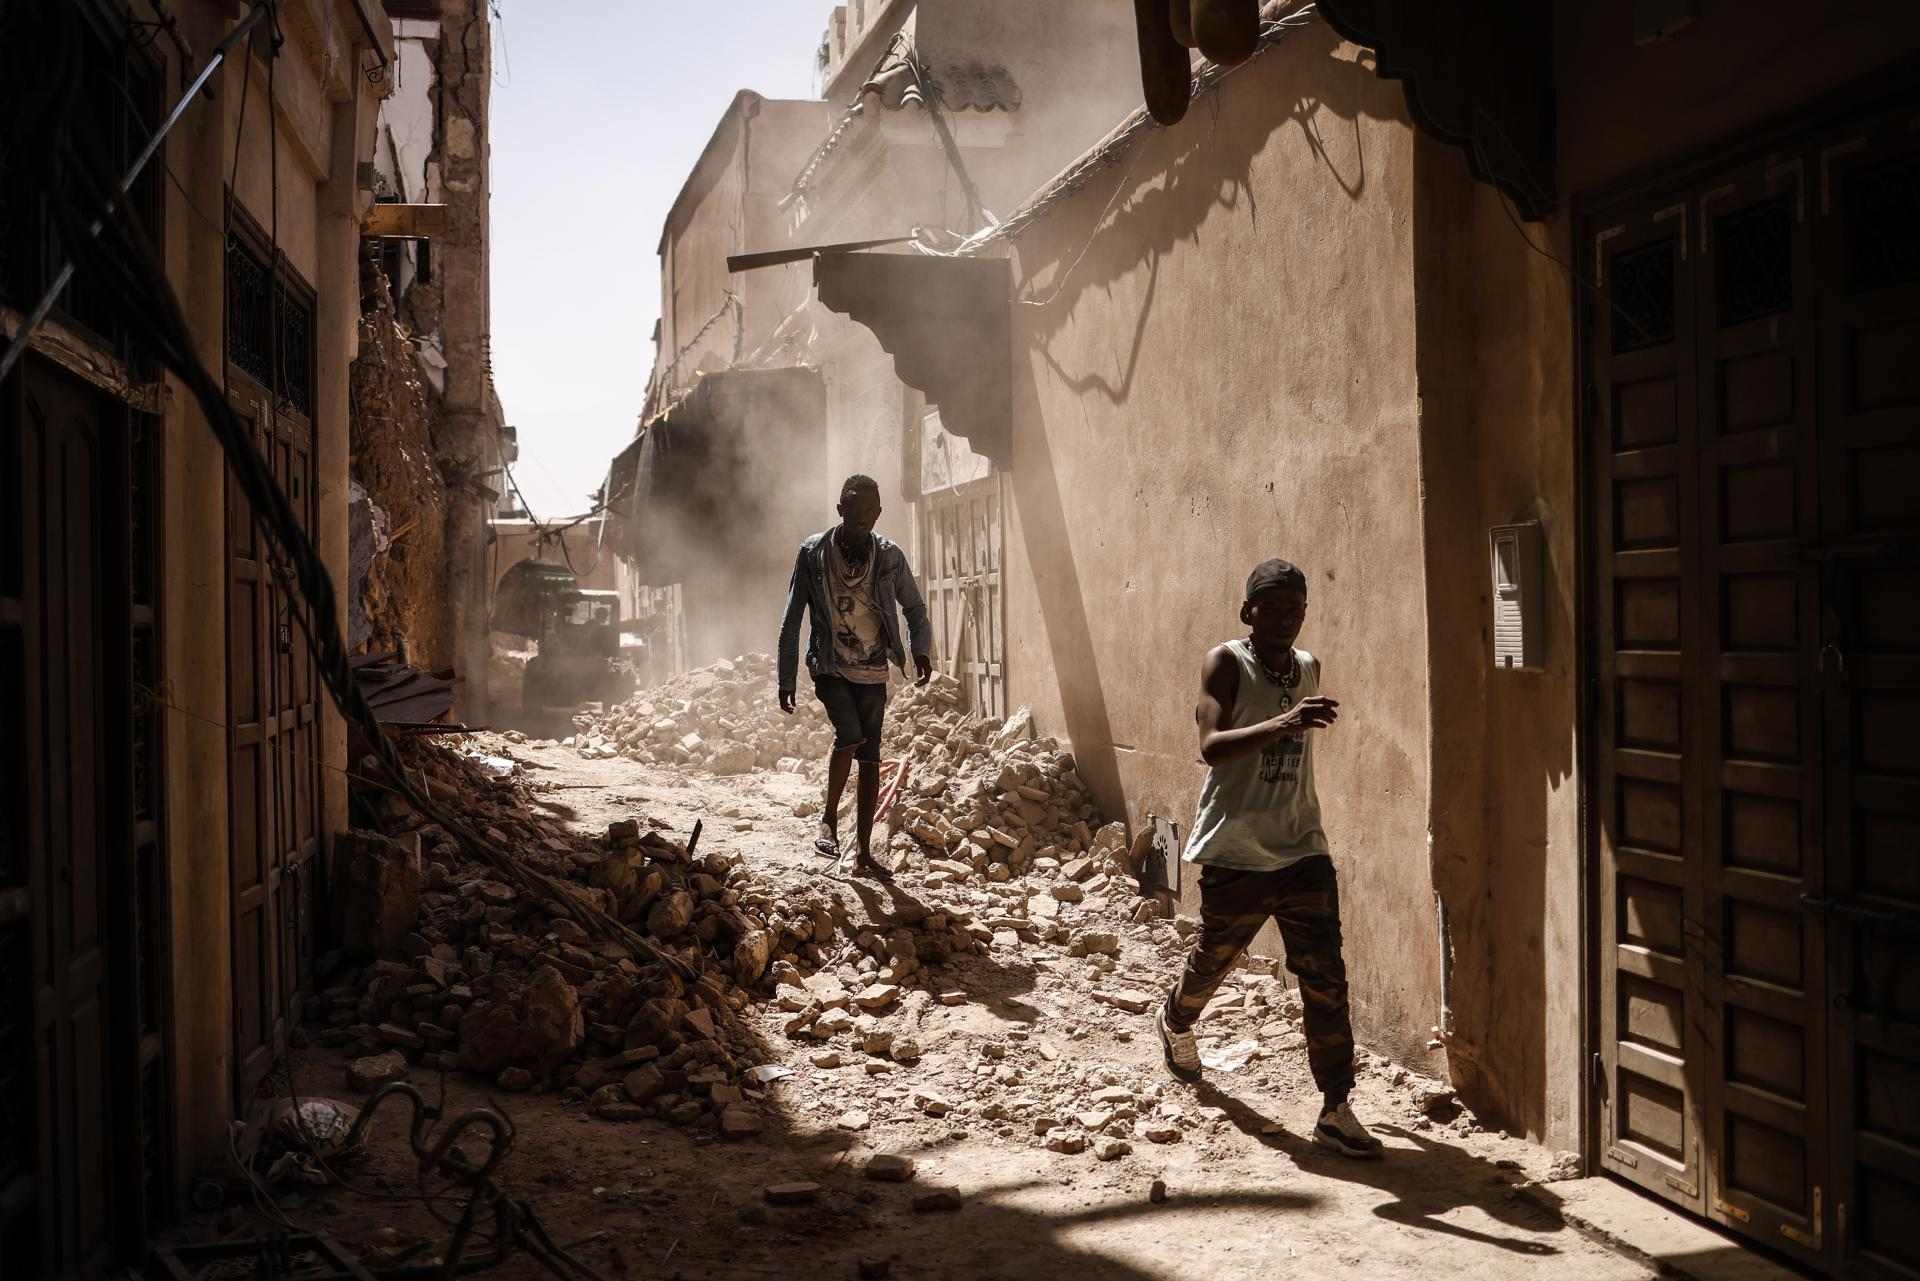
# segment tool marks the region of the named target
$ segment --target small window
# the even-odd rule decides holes
[[[1767,201],[1720,215],[1716,220],[1717,300],[1719,325],[1727,326],[1790,310],[1793,305],[1793,240],[1794,208],[1791,196],[1784,194]]]
[[[1851,293],[1920,283],[1920,154],[1910,154],[1848,172],[1842,190],[1846,289]]]
[[[1617,355],[1657,346],[1674,340],[1676,320],[1676,277],[1675,242],[1668,239],[1618,253],[1611,264],[1609,297],[1612,351]]]
[[[236,232],[228,240],[226,286],[228,358],[233,365],[253,378],[297,412],[311,419],[314,393],[312,363],[313,322],[312,303],[285,278],[273,279],[266,255],[257,251],[249,239]]]

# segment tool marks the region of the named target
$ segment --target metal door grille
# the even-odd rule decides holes
[[[76,6],[84,16],[79,73],[82,83],[73,125],[76,144],[98,159],[101,170],[122,175],[158,123],[161,70],[151,57],[133,50],[125,27],[113,29],[89,6]],[[0,297],[23,311],[31,306],[69,256],[52,227],[42,197],[0,182]],[[61,320],[89,331],[105,349],[128,361],[135,354],[121,315],[120,294],[82,268],[57,303],[55,313]],[[153,232],[159,215],[158,164],[149,165],[128,195],[126,204]]]
[[[1911,1102],[1920,1073],[1920,948],[1880,925],[1911,920],[1920,904],[1913,835],[1920,830],[1920,754],[1911,725],[1920,697],[1920,257],[1920,148],[1908,111],[1728,163],[1707,182],[1626,200],[1592,219],[1592,264],[1605,289],[1587,324],[1589,643],[1596,683],[1585,726],[1592,733],[1599,1152],[1601,1167],[1805,1264],[1874,1281],[1920,1277],[1909,1208],[1920,1204],[1920,1131]]]
[[[982,715],[1004,717],[1007,713],[1002,556],[1002,480],[998,472],[985,479],[927,495],[923,502],[924,590],[932,623],[935,666],[958,677],[966,693],[970,709]]]
[[[276,280],[257,233],[244,226],[229,235],[226,254],[228,351],[232,364],[274,393],[275,398],[300,414],[311,418],[313,403],[312,360],[312,301],[283,277]],[[276,346],[279,368],[275,369]]]

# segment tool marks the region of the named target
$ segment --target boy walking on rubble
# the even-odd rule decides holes
[[[1356,1119],[1347,1101],[1354,1082],[1354,1049],[1341,944],[1337,887],[1314,784],[1312,739],[1337,719],[1338,703],[1320,694],[1321,666],[1316,656],[1294,646],[1307,610],[1305,574],[1283,559],[1257,565],[1247,581],[1240,617],[1251,635],[1216,646],[1205,656],[1197,714],[1202,759],[1210,766],[1183,859],[1200,866],[1201,927],[1182,974],[1155,1018],[1168,1069],[1181,1080],[1198,1081],[1202,1067],[1192,1029],[1214,992],[1268,918],[1275,919],[1285,945],[1287,967],[1299,982],[1310,1068],[1325,1099],[1312,1137],[1316,1143],[1352,1157],[1378,1157],[1383,1145]]]
[[[909,646],[920,686],[931,677],[929,615],[903,551],[873,530],[882,510],[877,482],[856,474],[843,483],[837,508],[841,522],[803,542],[795,563],[778,642],[778,686],[781,711],[795,713],[799,630],[802,612],[811,619],[807,664],[817,694],[835,730],[835,744],[829,764],[824,814],[816,849],[836,858],[840,852],[836,825],[840,800],[853,761],[860,763],[856,796],[857,874],[887,880],[891,874],[871,856],[870,843],[879,789],[879,757],[890,660],[904,670]],[[901,645],[897,610],[906,613],[908,648]]]

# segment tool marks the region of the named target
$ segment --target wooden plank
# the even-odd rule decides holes
[[[448,225],[448,207],[444,204],[414,204],[379,202],[371,206],[362,221],[361,234],[366,238],[437,239],[446,237]]]

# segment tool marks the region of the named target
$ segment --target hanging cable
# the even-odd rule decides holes
[[[198,93],[236,45],[249,34],[268,8],[263,0],[222,41],[191,86],[184,92],[158,130],[149,138],[118,183],[100,203],[100,211],[74,236],[75,254],[81,242],[96,239],[104,229],[107,221],[120,211],[124,198],[156,151]],[[25,319],[0,360],[0,382],[4,380],[27,349],[28,344],[74,276],[77,259],[69,258]],[[17,46],[17,54],[30,55],[31,46]],[[30,79],[8,77],[10,83],[31,83]],[[16,123],[27,113],[14,116]]]
[[[76,144],[75,88],[47,78],[72,60],[46,48],[77,41],[77,19],[70,5],[27,6],[26,21],[41,24],[28,40],[0,40],[0,79],[21,87],[19,110],[0,119],[10,180],[43,193],[51,231],[73,247],[78,262],[118,300],[125,323],[145,353],[177,377],[192,396],[225,455],[233,483],[248,502],[255,527],[280,550],[288,582],[305,608],[292,613],[322,684],[343,718],[364,735],[379,769],[419,813],[441,827],[503,880],[539,897],[599,937],[618,942],[691,982],[698,975],[691,964],[569,891],[554,877],[526,864],[415,783],[358,686],[340,627],[337,593],[327,566],[240,416],[199,354],[197,340],[156,250],[135,213],[125,207],[123,187],[99,165],[100,140]]]

